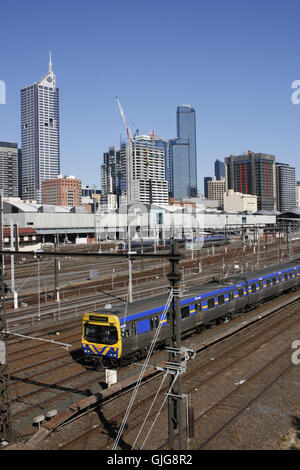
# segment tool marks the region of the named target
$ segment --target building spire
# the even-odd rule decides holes
[[[49,57],[49,73],[52,72],[52,55],[50,50]]]

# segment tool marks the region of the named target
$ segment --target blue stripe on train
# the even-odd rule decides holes
[[[245,281],[237,284],[214,291],[197,296],[194,296],[190,298],[180,301],[180,305],[184,305],[199,300],[204,301],[202,308],[207,310],[207,302],[205,305],[205,299],[218,295],[222,293],[226,294],[229,291],[235,290],[240,287],[244,287],[246,285]],[[126,321],[132,321],[140,319],[146,316],[161,313],[162,315],[165,305],[131,315],[126,316]],[[259,278],[249,280],[248,282],[249,286],[252,283],[259,282],[259,280],[262,280],[282,274],[286,272],[290,272],[292,270],[300,269],[300,265],[295,267],[285,269],[278,272],[270,273],[266,275]],[[120,320],[120,325],[124,324],[125,317],[121,317]],[[145,325],[140,327],[145,329]],[[149,327],[150,330],[150,324]]]

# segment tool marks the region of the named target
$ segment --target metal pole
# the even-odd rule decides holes
[[[39,257],[37,257],[38,265],[38,320],[40,321],[41,318],[40,313],[40,262]]]
[[[54,261],[54,289],[57,302],[58,301],[60,300],[58,284],[58,280],[57,265],[57,259],[55,256]],[[57,246],[57,236],[55,236],[54,241],[54,246],[56,252]]]
[[[170,271],[167,277],[173,290],[173,295],[170,307],[170,345],[172,349],[176,349],[178,351],[169,351],[169,363],[177,363],[178,367],[180,367],[181,361],[181,330],[180,307],[179,286],[180,276],[178,259],[170,259]],[[168,399],[168,423],[169,449],[174,451],[174,433],[175,429],[178,429],[179,441],[179,449],[183,451],[184,447],[183,430],[184,426],[183,419],[183,407],[182,384],[182,378],[180,373],[176,381],[173,385],[174,378],[172,374],[170,378],[170,386],[173,384],[170,395]],[[171,240],[171,254],[178,254],[177,247],[177,243],[173,240]]]
[[[131,243],[130,224],[128,219],[128,255],[129,253],[128,261],[129,267],[128,265],[129,271],[128,292],[128,302],[131,303],[132,303],[133,299],[132,294],[132,259],[130,258],[131,248]]]
[[[5,291],[4,268],[5,255],[3,253],[1,259],[1,284],[2,310],[0,316],[0,440],[11,441],[13,434],[11,412],[10,385],[10,380],[8,359],[7,340],[7,335],[2,332],[7,331],[5,307]],[[3,190],[0,190],[0,248],[3,252]]]

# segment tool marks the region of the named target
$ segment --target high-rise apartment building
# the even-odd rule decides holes
[[[0,189],[3,190],[3,197],[19,197],[19,151],[17,143],[4,142],[0,142]]]
[[[59,175],[60,171],[59,119],[59,90],[56,86],[56,78],[52,68],[51,54],[48,73],[38,82],[21,89],[21,125],[22,169],[22,199],[33,199],[40,203],[42,202],[42,181],[55,178]]]
[[[114,194],[119,198],[121,194],[122,182],[123,173],[122,172],[122,163],[121,152],[119,147],[114,146],[109,148],[109,151],[103,154],[103,163],[101,166],[101,187],[103,195]]]
[[[157,136],[149,135],[139,135],[133,141],[131,145],[132,152],[128,162],[126,151],[126,145],[122,146],[121,150],[121,154],[123,158],[123,174],[126,178],[121,180],[123,201],[125,195],[128,202],[132,203],[155,204],[168,204],[168,183],[165,177],[165,149],[161,142],[163,139]],[[127,192],[131,186],[129,198]],[[124,186],[124,179],[126,182],[126,186]]]
[[[225,178],[225,166],[224,162],[221,161],[217,159],[214,164],[215,174],[215,176],[217,180],[222,180],[220,179]]]
[[[296,186],[296,171],[295,167],[292,167],[287,164],[283,163],[276,163],[276,177],[277,209],[280,212],[284,212],[296,207],[297,203]]]
[[[119,203],[168,204],[168,182],[166,178],[165,163],[168,143],[166,139],[151,135],[139,135],[134,138],[133,142],[121,145],[121,148],[115,147],[111,147],[108,152],[104,154],[103,163],[101,167],[101,186],[103,197],[109,194],[116,194],[119,198]],[[127,196],[128,187],[130,191]]]
[[[261,210],[261,209],[271,211],[276,208],[276,181],[275,156],[261,153],[254,153],[248,150],[248,154],[227,157],[225,158],[226,184],[227,189],[232,189],[243,194],[250,194],[258,196],[258,209]]]
[[[170,139],[170,172],[172,181],[171,186],[172,189],[171,194],[176,200],[186,198],[197,197],[197,162],[196,139],[196,119],[195,110],[189,105],[182,105],[177,107],[177,139]]]

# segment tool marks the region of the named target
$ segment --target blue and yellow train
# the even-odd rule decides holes
[[[89,363],[96,367],[103,366],[109,366],[116,367],[141,358],[147,353],[156,330],[161,323],[161,329],[157,344],[158,347],[167,344],[170,336],[170,331],[167,318],[163,318],[166,300],[166,294],[128,304],[128,312],[125,305],[115,306],[109,310],[102,309],[101,311],[86,313],[83,317],[83,327],[81,344],[87,364]],[[199,332],[207,325],[232,318],[237,315],[255,308],[262,303],[283,293],[297,289],[300,285],[300,261],[292,262],[266,268],[222,281],[214,281],[186,289],[180,298],[181,318],[181,334],[186,335],[195,331]]]

